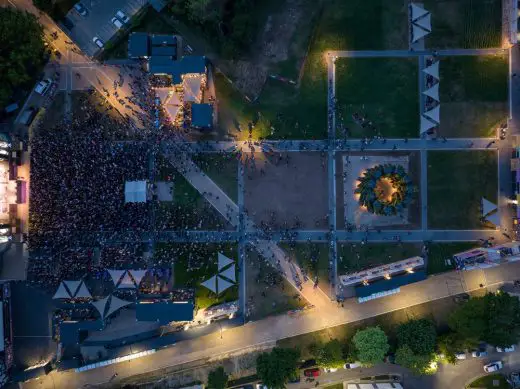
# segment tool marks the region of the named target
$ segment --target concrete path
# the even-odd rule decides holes
[[[487,49],[450,49],[433,51],[435,50],[414,51],[406,50],[388,50],[378,51],[374,50],[354,51],[329,51],[328,53],[332,56],[350,58],[359,58],[382,57],[414,57],[427,55],[452,56],[462,56],[469,55],[473,56],[480,55],[494,55],[498,53],[503,53],[507,49],[497,48],[491,48]]]

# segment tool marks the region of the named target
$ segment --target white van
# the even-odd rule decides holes
[[[43,96],[44,95],[46,94],[52,84],[52,80],[49,78],[39,82],[35,88],[35,92]]]

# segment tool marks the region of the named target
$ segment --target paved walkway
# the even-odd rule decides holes
[[[407,50],[389,50],[377,51],[373,50],[353,51],[329,51],[330,55],[338,57],[360,58],[381,57],[414,57],[427,55],[427,56],[435,54],[441,56],[462,56],[469,55],[473,56],[478,55],[493,55],[499,53],[503,53],[507,49],[497,48],[491,48],[487,49],[456,49],[436,50],[438,51],[430,50],[413,51]]]

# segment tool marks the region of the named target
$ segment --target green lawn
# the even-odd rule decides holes
[[[431,12],[432,18],[432,32],[426,37],[426,47],[431,48],[474,48],[501,47],[502,0],[423,0],[424,8]]]
[[[357,58],[353,59],[337,59],[336,64],[336,94],[338,101],[338,113],[337,120],[338,124],[342,121],[349,130],[348,136],[356,138],[375,135],[381,135],[385,137],[417,137],[419,128],[418,73],[418,64],[415,58]],[[355,112],[373,122],[374,130],[363,128],[353,120],[352,116]],[[340,132],[337,136],[343,136]]]
[[[428,227],[435,229],[481,229],[489,226],[480,221],[480,210],[482,197],[492,202],[497,203],[497,154],[493,151],[428,151]]]
[[[422,244],[402,243],[373,243],[365,244],[355,243],[357,244],[338,242],[338,274],[341,275],[347,273],[359,271],[367,268],[394,262],[421,255],[422,249]]]
[[[481,56],[463,56],[442,58],[440,66],[440,83],[441,117],[440,131],[443,136],[452,137],[495,136],[496,126],[506,121],[508,113],[508,55]]]
[[[222,190],[236,203],[238,198],[238,185],[237,181],[238,173],[238,162],[234,154],[226,154],[206,153],[204,154],[200,154],[194,157],[193,160]]]
[[[454,242],[452,243],[432,243],[428,244],[428,259],[427,270],[428,274],[434,274],[455,269],[455,263],[452,259],[453,255],[479,246],[478,242]],[[451,259],[451,266],[446,264],[446,259]]]
[[[185,287],[190,288],[195,288],[196,304],[197,308],[205,308],[215,304],[233,301],[238,299],[238,285],[231,287],[222,294],[218,296],[199,284],[217,273],[218,268],[217,255],[219,251],[235,261],[238,259],[237,245],[225,243],[220,244],[214,243],[181,244],[161,243],[157,243],[155,251],[156,259],[170,260],[174,259],[173,271],[174,283],[174,287],[181,288]],[[196,267],[200,264],[200,268]]]
[[[330,291],[329,274],[329,249],[327,244],[321,243],[296,243],[292,244],[282,243],[281,246],[287,254],[301,266],[302,270],[306,271],[309,277],[313,280],[318,276],[318,285],[327,295]]]
[[[470,384],[468,388],[502,389],[507,389],[511,388],[505,377],[501,374],[491,374],[477,379]],[[498,381],[498,386],[494,386],[494,381]]]

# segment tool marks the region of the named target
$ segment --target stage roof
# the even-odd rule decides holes
[[[358,297],[367,297],[379,292],[382,292],[398,288],[399,287],[416,282],[421,281],[427,278],[426,271],[424,270],[417,270],[413,273],[409,273],[407,272],[400,275],[395,275],[390,279],[383,278],[377,281],[375,281],[366,286],[360,285],[355,287],[356,295]]]
[[[173,302],[166,300],[153,301],[149,300],[139,300],[136,305],[136,317],[138,321],[158,321],[162,326],[174,321],[180,322],[181,321],[192,321],[194,316],[194,304],[191,302]]]

